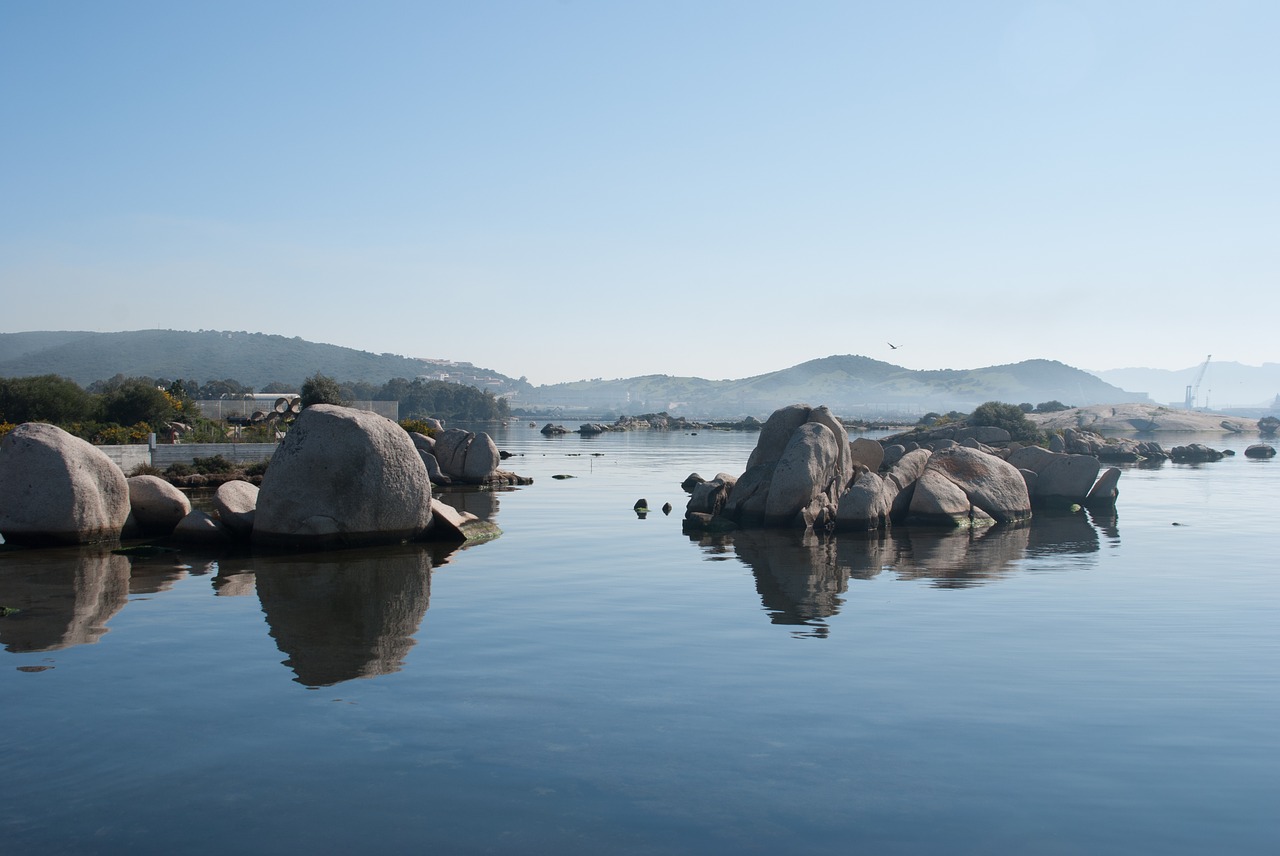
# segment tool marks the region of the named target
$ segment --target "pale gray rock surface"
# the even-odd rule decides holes
[[[981,525],[988,522],[1010,523],[1028,519],[1031,515],[1031,503],[1024,480],[1018,469],[998,457],[962,446],[954,446],[930,455],[924,472],[916,484],[908,516],[921,522],[944,523],[949,519],[956,525]],[[963,503],[956,495],[964,496]]]
[[[102,451],[54,426],[41,423],[24,423],[14,428],[0,442],[0,533],[8,543],[87,543],[118,538],[129,514],[129,488],[124,474]]]
[[[878,472],[886,460],[886,448],[877,441],[862,437],[853,440],[850,444],[850,452],[853,462],[861,465],[873,472]],[[899,458],[904,450],[899,445],[897,454]]]
[[[443,474],[450,478],[473,483],[481,483],[498,469],[501,459],[496,445],[486,432],[475,433],[459,429],[450,429],[436,435],[433,452]]]
[[[179,489],[160,477],[149,475],[128,477],[127,481],[132,517],[142,534],[170,533],[180,520],[191,511],[190,499]]]
[[[431,488],[426,466],[407,433],[393,422],[375,414],[332,405],[314,405],[304,410],[273,456],[259,491],[253,534],[254,543],[285,546],[329,546],[395,542],[417,538],[427,529],[431,514]]]
[[[243,480],[233,480],[220,485],[214,495],[213,504],[219,519],[225,527],[238,537],[248,537],[252,532],[256,511],[259,487]]]
[[[198,545],[218,545],[225,544],[233,540],[233,535],[223,523],[202,510],[193,510],[178,522],[173,531],[172,537],[180,542]]]
[[[889,523],[893,498],[899,493],[896,483],[883,479],[874,471],[864,470],[839,500],[836,518],[836,529],[849,531],[884,529]]]
[[[806,422],[794,430],[774,469],[765,506],[765,522],[769,525],[790,525],[803,510],[815,511],[814,503],[821,505],[836,498],[828,495],[838,474],[840,456],[835,435],[826,425],[818,422]]]

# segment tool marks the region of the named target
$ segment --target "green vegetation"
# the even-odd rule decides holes
[[[345,398],[336,380],[330,377],[318,373],[307,378],[303,383],[301,389],[301,403],[304,408],[317,404],[344,405],[349,404],[349,399]]]
[[[970,414],[967,421],[971,426],[990,426],[1002,428],[1009,432],[1011,439],[1031,443],[1039,443],[1043,441],[1043,435],[1027,417],[1023,410],[1017,405],[994,401],[990,401],[981,405]]]
[[[405,430],[410,433],[417,433],[429,437],[433,436],[437,433],[436,429],[423,420],[419,419],[401,419],[398,424]]]

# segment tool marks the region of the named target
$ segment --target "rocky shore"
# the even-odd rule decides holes
[[[162,536],[189,543],[224,544],[247,541],[257,546],[297,549],[353,546],[415,540],[466,541],[494,537],[497,527],[448,506],[432,496],[432,484],[492,485],[531,482],[526,478],[497,469],[501,454],[487,434],[440,428],[433,437],[409,433],[382,416],[342,407],[317,404],[304,410],[276,451],[259,484],[219,473],[212,514],[193,509],[185,493],[159,475],[126,476],[102,451],[52,425],[28,422],[16,427],[0,441],[0,533],[9,545],[78,544],[138,536]]]

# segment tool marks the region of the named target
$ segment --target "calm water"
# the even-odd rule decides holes
[[[1215,464],[1127,470],[1116,519],[1039,518],[1031,529],[950,535],[915,532],[827,541],[764,533],[701,540],[681,534],[682,478],[742,470],[756,435],[639,433],[547,439],[522,425],[494,435],[533,485],[510,492],[451,495],[448,500],[496,518],[503,537],[453,554],[412,547],[276,558],[192,554],[135,561],[89,549],[0,554],[0,603],[25,610],[0,622],[0,758],[3,762],[0,838],[5,853],[794,853],[1271,854],[1280,848],[1280,581],[1277,576],[1280,463],[1231,458]],[[1256,438],[1197,438],[1239,451]],[[642,520],[631,509],[640,497],[656,510]]]

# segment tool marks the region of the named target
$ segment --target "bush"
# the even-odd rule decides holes
[[[979,406],[967,419],[971,426],[989,426],[1002,428],[1008,432],[1013,440],[1035,443],[1043,443],[1043,436],[1018,405],[990,401]]]
[[[1035,408],[1035,412],[1040,413],[1047,413],[1058,412],[1070,409],[1070,405],[1063,404],[1062,402],[1053,399],[1052,401],[1040,403]]]
[[[349,403],[343,396],[337,381],[330,377],[318,373],[305,379],[300,392],[301,403],[304,408],[317,404],[345,405]]]
[[[190,464],[179,462],[171,465],[165,469],[163,474],[168,477],[182,477],[194,474],[195,470]]]
[[[193,465],[195,472],[202,474],[225,473],[233,471],[235,468],[232,463],[219,454],[211,457],[197,457],[193,458]]]
[[[135,466],[128,474],[129,477],[148,475],[153,476],[162,477],[166,474],[162,469],[146,463]]]
[[[266,460],[253,463],[248,465],[243,469],[246,476],[259,476],[264,475],[267,470],[270,460]]]
[[[426,421],[419,419],[406,418],[399,421],[399,425],[408,432],[413,433],[418,433],[430,437],[435,436],[437,430],[428,424]]]

